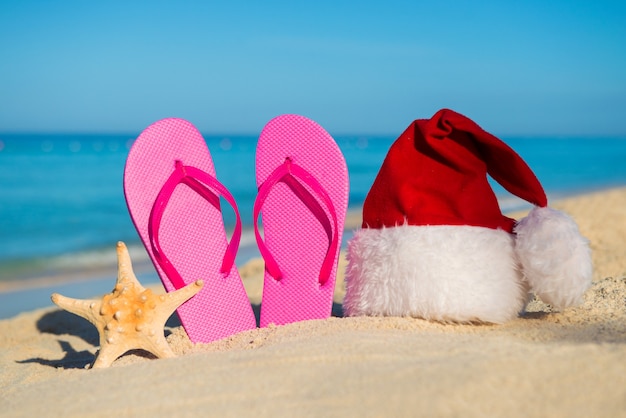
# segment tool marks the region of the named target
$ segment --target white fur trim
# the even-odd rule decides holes
[[[502,230],[468,226],[418,226],[403,225],[391,228],[358,230],[348,244],[348,265],[346,275],[346,294],[343,305],[346,316],[370,315],[375,316],[409,316],[448,322],[479,322],[502,323],[517,316],[524,306],[528,296],[527,287],[517,267],[513,236]]]
[[[523,273],[533,292],[545,302],[559,308],[563,308],[580,303],[583,293],[591,286],[592,274],[592,266],[591,253],[587,240],[582,237],[574,220],[565,213],[547,207],[543,208],[534,207],[528,216],[522,219],[514,229],[517,235],[516,244],[516,250],[523,269]]]

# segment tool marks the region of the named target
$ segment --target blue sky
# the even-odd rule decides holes
[[[626,135],[626,1],[371,1],[351,2],[339,0],[310,2],[284,1],[33,1],[7,0],[0,2],[0,132],[138,132],[160,118],[175,116],[190,120],[205,133],[258,133],[269,119],[281,113],[298,113],[316,120],[332,134],[399,134],[413,119],[430,117],[438,108],[447,107],[466,114],[488,130],[501,135]]]

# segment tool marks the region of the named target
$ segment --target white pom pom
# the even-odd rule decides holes
[[[545,302],[559,308],[563,308],[581,303],[581,297],[591,284],[592,274],[591,252],[588,244],[588,240],[581,235],[575,221],[565,213],[547,207],[543,208],[536,207],[516,225],[515,230],[517,235],[516,242],[516,251],[525,277],[534,293]]]

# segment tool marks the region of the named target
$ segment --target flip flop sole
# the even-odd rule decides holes
[[[332,271],[327,282],[320,286],[319,274],[329,247],[329,236],[321,222],[285,182],[278,182],[271,189],[261,208],[264,240],[266,247],[274,258],[282,273],[282,277],[278,281],[266,268],[260,319],[261,327],[271,324],[284,324],[303,320],[328,318],[331,312],[339,251],[339,245],[335,251]],[[348,203],[349,184],[347,166],[342,153],[332,137],[318,124],[304,117],[296,115],[282,115],[270,121],[263,130],[258,141],[256,159],[257,185],[261,186],[275,169],[284,163],[288,158],[311,174],[326,192],[333,204],[337,220],[337,237],[341,240]],[[330,220],[332,215],[326,209],[326,215]]]
[[[226,275],[219,272],[228,243],[220,208],[212,205],[195,191],[183,184],[178,184],[171,195],[162,217],[158,233],[161,248],[186,284],[200,279],[206,283],[201,291],[177,310],[181,322],[192,342],[210,342],[256,327],[256,320],[235,264]],[[202,136],[192,124],[180,119],[165,119],[155,123],[142,132],[132,146],[127,159],[124,175],[124,188],[127,205],[133,222],[167,292],[176,289],[158,262],[151,244],[149,233],[150,214],[161,189],[174,170],[176,161],[195,167],[214,177],[215,171],[210,153]]]

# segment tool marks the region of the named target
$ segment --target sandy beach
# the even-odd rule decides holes
[[[43,416],[256,416],[324,416],[565,417],[626,417],[626,187],[551,202],[551,206],[571,214],[592,245],[595,279],[581,306],[556,312],[540,301],[532,301],[523,315],[503,325],[450,325],[409,318],[341,318],[341,304],[344,294],[343,276],[338,277],[333,318],[251,330],[211,344],[192,344],[173,316],[165,329],[168,341],[178,358],[156,360],[142,352],[132,352],[118,359],[109,369],[87,370],[98,348],[97,330],[83,319],[54,307],[25,313],[0,322],[0,416],[22,417]],[[239,268],[252,304],[258,309],[261,299],[263,263],[255,259]],[[345,229],[357,227],[359,218],[352,216]],[[343,259],[339,271],[346,267]]]

